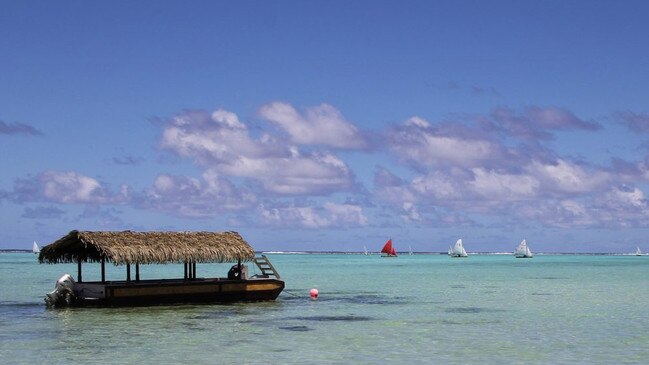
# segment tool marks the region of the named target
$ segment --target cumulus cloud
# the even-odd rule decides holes
[[[401,158],[409,164],[428,168],[439,166],[449,166],[470,167],[490,165],[495,161],[502,160],[508,155],[507,151],[499,145],[488,139],[480,138],[477,133],[469,133],[465,130],[460,130],[456,127],[442,126],[448,128],[435,128],[427,121],[419,117],[413,117],[406,121],[403,125],[395,127],[389,134],[389,139],[392,150]]]
[[[394,127],[389,136],[391,151],[406,165],[412,167],[416,175],[405,180],[385,170],[378,170],[375,175],[374,198],[390,206],[411,221],[440,221],[448,217],[464,217],[468,214],[498,216],[504,219],[524,219],[535,217],[536,221],[555,226],[557,217],[562,217],[561,222],[574,222],[580,226],[604,220],[603,216],[593,215],[588,209],[595,206],[594,199],[604,193],[616,179],[632,180],[643,174],[642,164],[618,167],[627,170],[626,175],[621,176],[610,169],[575,162],[568,158],[562,158],[542,145],[542,141],[554,138],[554,133],[566,130],[594,131],[602,127],[597,123],[580,119],[568,110],[557,108],[528,107],[521,113],[508,108],[495,108],[490,115],[474,116],[467,120],[433,123],[417,115]],[[555,205],[547,205],[551,200]]]
[[[508,174],[512,170],[517,170],[535,160],[546,162],[556,160],[557,156],[542,144],[543,141],[552,140],[556,132],[571,130],[594,131],[602,128],[598,123],[581,119],[568,110],[552,107],[529,107],[520,112],[504,107],[494,109],[489,115],[472,116],[466,120],[433,123],[418,116],[414,116],[392,129],[387,136],[391,149],[400,160],[422,172],[442,168],[477,169],[498,170]]]
[[[67,204],[75,204],[80,203],[84,204],[121,203],[126,202],[129,198],[129,188],[124,185],[120,186],[119,192],[112,193],[97,180],[73,171],[47,171],[39,174],[34,178],[16,179],[13,192],[11,194],[13,200],[20,203],[32,201],[46,201]]]
[[[256,201],[255,195],[247,190],[237,188],[229,181],[213,171],[208,171],[203,174],[201,179],[185,176],[177,176],[166,174],[158,175],[152,186],[136,199],[138,207],[172,214],[183,217],[202,218],[211,217],[219,213],[237,211],[253,206]]]
[[[563,193],[585,193],[594,191],[602,188],[610,181],[610,175],[603,171],[587,171],[575,164],[565,160],[560,159],[552,163],[542,163],[538,161],[533,161],[525,168],[529,173],[533,175],[541,181],[547,190]]]
[[[596,226],[599,222],[596,217],[592,214],[586,202],[575,199],[552,199],[548,200],[539,200],[525,204],[517,205],[514,213],[519,215],[524,219],[544,226],[561,228],[588,227]]]
[[[364,226],[368,224],[368,219],[364,214],[361,206],[349,204],[339,204],[328,202],[324,204],[324,209],[328,214],[331,224],[340,227],[345,227]]]
[[[211,114],[203,112],[187,112],[171,119],[165,128],[161,142],[161,147],[172,151],[183,157],[191,158],[204,167],[229,176],[245,178],[255,182],[269,192],[282,195],[298,195],[303,194],[324,195],[343,190],[351,190],[354,186],[354,176],[346,164],[333,154],[322,152],[302,152],[297,147],[266,133],[255,139],[251,136],[246,125],[241,122],[235,114],[224,110],[218,110]]]
[[[43,196],[47,199],[51,201],[63,203],[98,203],[105,202],[108,198],[107,194],[98,181],[92,178],[70,171],[66,172],[56,171],[48,171],[41,174],[39,178],[42,188]]]
[[[400,214],[401,219],[407,222],[417,222],[422,220],[422,216],[420,214],[416,205],[412,202],[404,202],[402,205],[402,214]]]
[[[1,120],[0,121],[0,135],[4,134],[9,135],[16,135],[39,136],[44,134],[41,131],[30,125],[22,123],[7,123]]]
[[[112,192],[96,179],[71,171],[47,171],[39,174],[35,177],[19,179],[15,182],[13,191],[7,193],[7,197],[16,203],[21,204],[32,202],[49,202],[61,204],[83,204],[89,206],[119,205],[130,204],[137,208],[167,213],[184,217],[201,218],[210,217],[223,212],[237,212],[256,205],[256,196],[247,189],[237,187],[224,177],[212,170],[206,170],[199,179],[186,176],[161,174],[156,177],[151,187],[135,193],[126,185],[121,185],[118,192]],[[63,211],[56,207],[45,207],[31,208],[27,207],[22,215],[26,218],[47,218],[62,214]],[[102,223],[116,222],[116,211],[96,208],[86,208],[88,214],[83,213],[82,217],[101,218]]]
[[[459,200],[468,197],[465,182],[470,181],[470,173],[462,170],[455,169],[447,171],[441,170],[436,170],[423,175],[415,176],[409,184],[409,188],[415,196],[415,199],[424,198],[428,200],[437,202]]]
[[[538,195],[538,191],[540,187],[540,182],[533,176],[522,174],[513,174],[501,173],[491,170],[487,170],[480,168],[474,168],[472,171],[474,175],[474,180],[468,183],[472,188],[474,192],[483,197],[493,200],[516,200],[532,198]]]
[[[404,181],[385,170],[378,170],[375,175],[375,187],[382,200],[395,202],[399,205],[403,202],[423,201],[441,205],[460,205],[470,202],[530,200],[529,199],[572,196],[576,193],[586,194],[604,190],[612,180],[610,174],[602,171],[590,171],[564,160],[559,160],[552,162],[540,162],[535,160],[515,172],[508,172],[484,168],[436,170],[416,176],[409,181]]]
[[[258,206],[257,211],[262,223],[270,226],[293,227],[298,227],[314,229],[319,228],[339,228],[364,226],[368,224],[368,219],[364,214],[361,206],[349,204],[339,204],[328,202],[321,207],[288,205],[269,207],[262,204]]]
[[[301,114],[291,104],[280,102],[274,102],[269,104],[262,106],[259,112],[261,117],[283,129],[289,136],[292,142],[304,145],[322,145],[336,148],[349,149],[357,149],[366,147],[366,143],[357,127],[345,120],[340,111],[328,104],[322,104],[318,106],[308,108]]]
[[[643,191],[636,187],[624,185],[613,187],[604,194],[596,199],[592,210],[599,213],[599,215],[604,216],[603,225],[616,228],[645,227],[649,227],[649,203]]]
[[[467,214],[489,215],[492,220],[498,217],[504,220],[520,219],[557,227],[573,224],[577,226],[590,226],[598,224],[610,224],[609,210],[603,202],[595,202],[606,193],[613,180],[610,174],[602,170],[586,168],[564,160],[560,159],[549,162],[531,161],[517,170],[477,168],[465,169],[436,169],[408,180],[402,180],[383,169],[375,172],[375,199],[388,205],[405,220],[414,221],[440,222],[447,217],[462,217]],[[639,190],[633,192],[617,193],[618,201],[633,201],[639,204],[645,201]]]
[[[620,186],[612,188],[605,196],[606,204],[608,208],[618,211],[620,210],[635,209],[643,211],[646,211],[648,206],[646,198],[643,191],[636,187]]]
[[[517,211],[524,219],[535,222],[544,226],[563,228],[573,228],[577,227],[588,228],[611,228],[615,229],[639,227],[649,227],[649,206],[643,191],[636,187],[624,186],[614,186],[601,193],[589,196],[583,195],[572,198],[540,200],[527,204],[518,206]]]

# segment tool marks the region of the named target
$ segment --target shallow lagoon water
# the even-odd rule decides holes
[[[63,273],[76,274],[76,265],[39,265],[33,254],[0,253],[0,357],[5,364],[30,364],[46,360],[53,364],[191,363],[200,364],[227,363],[373,364],[388,363],[441,364],[646,364],[649,357],[649,256],[538,255],[532,259],[516,259],[509,255],[472,255],[466,259],[452,259],[444,255],[405,255],[397,258],[336,254],[268,255],[286,282],[286,289],[275,302],[121,308],[46,309],[42,299]],[[141,278],[182,276],[182,265],[142,265]],[[225,276],[229,265],[198,265],[198,276]],[[84,264],[84,280],[96,280],[99,276],[98,265]],[[108,279],[123,279],[124,268],[109,266]],[[320,290],[319,300],[311,301],[308,293],[312,287]]]

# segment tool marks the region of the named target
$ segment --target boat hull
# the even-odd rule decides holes
[[[71,305],[76,306],[136,306],[183,303],[211,303],[249,301],[268,301],[275,300],[284,288],[284,282],[280,280],[263,278],[264,279],[233,280],[207,279],[185,280],[153,280],[137,282],[81,283],[75,283],[75,299]]]

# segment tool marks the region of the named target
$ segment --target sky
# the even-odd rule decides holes
[[[30,248],[33,240],[46,245],[74,230],[238,231],[257,250],[378,250],[391,237],[398,251],[444,251],[460,237],[468,251],[510,252],[524,238],[535,252],[634,252],[636,246],[649,252],[649,41],[649,3],[642,1],[561,1],[168,1],[146,2],[116,1],[3,1],[0,16],[0,248]]]

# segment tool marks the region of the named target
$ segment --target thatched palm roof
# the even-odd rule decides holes
[[[103,259],[116,265],[134,263],[181,263],[186,261],[203,262],[231,262],[239,260],[248,261],[254,259],[254,249],[236,232],[142,232],[124,231],[120,232],[100,231],[78,231],[74,230],[53,243],[42,248],[39,257],[40,263],[71,263],[79,260],[87,262],[98,262]]]

